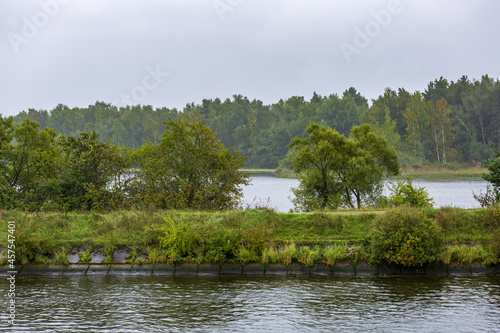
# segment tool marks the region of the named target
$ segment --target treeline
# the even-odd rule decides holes
[[[226,209],[235,207],[241,194],[241,185],[247,185],[248,175],[238,172],[244,165],[245,157],[224,147],[210,128],[198,121],[192,122],[170,120],[164,123],[166,130],[155,145],[149,142],[138,148],[128,148],[100,141],[95,131],[81,132],[77,137],[60,135],[52,128],[39,129],[39,123],[30,119],[24,119],[21,124],[13,124],[13,117],[0,118],[0,209],[20,209],[30,211],[116,210],[133,208],[146,209],[154,208],[169,209],[185,208],[198,209]]]
[[[76,137],[82,132],[94,130],[102,142],[111,141],[118,146],[138,148],[148,141],[156,144],[165,130],[164,121],[169,118],[193,121],[198,119],[217,133],[220,140],[227,147],[232,147],[248,158],[245,166],[256,168],[276,168],[280,160],[286,156],[290,140],[295,137],[305,137],[307,124],[314,122],[336,129],[340,133],[347,136],[352,126],[369,123],[377,135],[383,136],[396,150],[403,165],[415,166],[432,163],[461,163],[475,166],[492,156],[495,147],[500,147],[500,82],[485,75],[479,80],[470,80],[466,75],[454,82],[442,77],[429,83],[424,92],[409,92],[402,88],[395,90],[387,88],[384,93],[370,103],[354,88],[349,88],[341,95],[322,96],[315,93],[309,101],[298,95],[267,106],[262,101],[236,95],[231,99],[204,99],[201,104],[189,104],[182,110],[137,105],[124,107],[98,102],[86,108],[71,108],[61,104],[51,110],[38,110],[30,109],[15,116],[14,123],[21,123],[25,117],[40,122],[41,129],[54,128],[58,134]]]

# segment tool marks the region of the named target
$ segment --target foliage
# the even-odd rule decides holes
[[[500,204],[500,149],[492,158],[485,163],[486,168],[489,170],[489,174],[483,174],[482,178],[491,183],[493,187],[491,188],[488,186],[486,193],[483,195],[482,193],[478,194],[479,195],[474,194],[474,198],[479,201],[482,207],[489,207],[496,204]]]
[[[491,159],[486,162],[485,163],[485,167],[489,170],[489,174],[485,174],[481,177],[491,183],[496,188],[500,187],[500,150],[496,152],[496,154]]]
[[[444,248],[438,256],[437,260],[447,266],[454,262],[465,266],[469,266],[476,262],[480,262],[484,265],[490,265],[495,261],[490,253],[484,249],[481,245],[472,246],[462,245],[454,245],[456,246],[448,247]]]
[[[204,249],[205,257],[209,262],[221,263],[225,262],[229,260],[233,260],[238,257],[241,253],[240,242],[241,238],[238,232],[234,230],[228,229],[221,227],[217,227],[210,235],[209,239],[205,241],[204,245]]]
[[[334,266],[336,262],[343,261],[348,261],[355,265],[362,260],[366,261],[370,261],[370,255],[365,251],[364,247],[360,246],[348,246],[346,243],[341,245],[327,247],[324,251],[324,261],[327,266]]]
[[[296,254],[298,262],[306,266],[307,267],[312,267],[316,261],[320,254],[320,250],[316,247],[312,249],[307,246],[303,246],[298,249]]]
[[[274,244],[269,244],[268,247],[263,250],[261,263],[266,264],[274,264],[278,262],[279,258],[279,253]]]
[[[396,175],[399,171],[398,159],[394,149],[388,146],[386,140],[375,135],[367,124],[352,128],[351,137],[347,139],[335,130],[313,123],[306,128],[309,138],[294,138],[290,144],[290,148],[297,151],[293,159],[295,172],[300,173],[301,182],[299,188],[293,190],[296,196],[295,205],[307,211],[318,209],[322,210],[335,208],[342,204],[347,205],[352,208],[361,208],[362,202],[368,203],[380,194],[383,175]]]
[[[149,143],[141,148],[139,164],[140,168],[139,181],[139,187],[143,187],[142,194],[152,199],[155,205],[164,208],[182,208],[223,209],[235,207],[241,193],[240,185],[248,184],[248,175],[237,171],[244,165],[245,157],[224,147],[217,138],[217,133],[212,132],[208,126],[204,125],[199,121],[193,122],[169,120],[165,123],[167,127],[157,147]]]
[[[375,260],[394,265],[409,267],[422,266],[427,263],[434,261],[442,243],[441,232],[439,227],[436,222],[426,217],[421,210],[408,207],[403,207],[390,210],[376,219],[371,230],[371,250]]]
[[[356,215],[329,213],[301,214],[287,214],[266,210],[229,211],[217,212],[168,210],[148,211],[121,210],[101,214],[93,212],[71,212],[67,214],[48,212],[33,213],[14,211],[0,212],[2,221],[16,221],[16,259],[24,264],[50,256],[63,247],[67,250],[78,246],[87,250],[79,255],[83,263],[87,254],[89,262],[91,249],[102,249],[107,257],[106,261],[111,263],[114,249],[124,247],[130,249],[137,262],[138,252],[147,253],[148,262],[153,264],[166,263],[174,264],[185,261],[196,262],[235,262],[243,264],[250,262],[261,262],[265,264],[303,262],[320,262],[331,265],[341,260],[356,264],[359,260],[371,262],[371,252],[366,246],[370,244],[370,229],[377,219],[385,217],[368,211]],[[422,215],[440,225],[440,233],[448,245],[483,244],[485,250],[495,253],[499,243],[498,230],[500,218],[500,208],[468,210],[448,207],[439,209],[429,208],[417,210],[409,210],[410,214]],[[189,248],[182,254],[170,254],[167,247],[161,247],[162,241],[168,239],[173,248]],[[7,233],[7,223],[0,223],[0,232]],[[0,240],[0,248],[7,248],[7,239]],[[181,244],[193,244],[188,247]]]
[[[165,218],[166,223],[164,236],[159,238],[160,243],[160,247],[164,248],[168,257],[175,258],[179,259],[179,258],[190,255],[193,251],[197,241],[197,237],[191,230],[188,224],[181,222],[175,223],[172,218]]]
[[[54,262],[55,264],[62,265],[69,265],[69,261],[67,256],[67,252],[65,248],[63,246],[60,250],[55,252],[55,256],[56,258]]]
[[[478,201],[481,207],[485,208],[500,204],[500,191],[498,187],[493,187],[489,185],[488,184],[486,190],[483,194],[482,190],[479,190],[479,193],[474,193],[473,191],[473,196],[476,201]]]
[[[80,261],[83,263],[90,263],[91,259],[92,261],[91,252],[92,248],[90,247],[83,252],[80,252],[79,255]]]
[[[351,127],[367,122],[396,149],[401,161],[410,166],[440,162],[459,162],[474,166],[491,157],[493,152],[490,143],[500,147],[500,133],[498,129],[500,118],[498,111],[500,103],[498,96],[500,85],[498,80],[485,75],[474,79],[463,76],[454,81],[442,77],[429,82],[427,86],[412,93],[401,87],[394,90],[387,88],[369,103],[353,86],[340,94],[320,95],[316,93],[308,100],[301,96],[285,97],[271,104],[265,104],[260,100],[252,100],[239,94],[223,100],[219,98],[203,99],[200,104],[190,103],[181,110],[160,107],[155,109],[147,105],[139,105],[119,107],[99,101],[87,107],[70,107],[60,104],[49,110],[27,110],[17,114],[12,122],[19,124],[26,118],[37,121],[42,129],[49,127],[66,136],[78,137],[79,133],[93,129],[105,143],[111,140],[116,144],[125,147],[137,148],[148,142],[156,144],[165,130],[162,122],[167,118],[193,121],[197,119],[217,133],[225,147],[232,147],[248,157],[247,165],[253,167],[277,168],[278,162],[287,156],[287,145],[293,137],[306,137],[305,129],[308,124],[315,122],[337,130],[340,134],[347,136]]]
[[[490,244],[490,252],[493,258],[493,261],[497,263],[500,263],[500,230],[498,230],[493,234],[493,238]]]
[[[292,261],[296,258],[297,253],[297,249],[295,244],[294,242],[290,242],[283,247],[279,249],[278,250],[278,257],[282,264],[287,265],[291,265]]]
[[[126,169],[131,163],[125,152],[118,147],[110,143],[105,143],[98,140],[98,136],[94,131],[89,132],[82,132],[78,138],[69,137],[62,144],[64,151],[64,169],[58,181],[58,185],[60,189],[60,197],[59,204],[68,209],[114,209],[120,200],[120,188],[122,184],[122,179]],[[107,189],[113,187],[112,191]]]
[[[397,183],[389,182],[388,188],[390,192],[389,199],[389,204],[395,206],[408,205],[414,207],[433,207],[433,198],[429,197],[429,195],[425,188],[420,187],[416,188],[413,186],[411,177],[406,179],[402,181],[398,181]]]

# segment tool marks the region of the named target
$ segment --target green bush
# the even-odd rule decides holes
[[[401,207],[388,211],[384,214],[377,217],[370,233],[371,237],[371,249],[374,259],[379,262],[385,262],[391,265],[410,267],[422,266],[427,263],[434,261],[442,245],[441,231],[436,222],[426,217],[423,212],[417,209],[409,207]]]
[[[472,247],[465,245],[456,245],[452,247],[447,247],[442,250],[438,257],[438,261],[446,265],[450,265],[451,262],[456,262],[460,264],[465,266],[469,266],[476,262],[479,262],[486,266],[487,265],[491,265],[494,261],[491,254],[486,251],[481,245],[472,246]]]
[[[189,227],[189,225],[183,222],[175,223],[172,218],[165,218],[165,222],[167,223],[166,229],[163,237],[159,237],[160,246],[166,250],[166,253],[168,257],[180,259],[178,258],[189,255],[193,252],[195,245],[196,240],[196,236]]]
[[[289,243],[282,248],[278,250],[279,260],[285,265],[290,265],[294,259],[296,259],[297,252],[296,245],[292,242]]]
[[[500,230],[498,230],[498,231],[494,233],[492,241],[490,244],[490,252],[492,256],[495,263],[500,263]]]
[[[417,207],[433,207],[433,198],[429,196],[428,192],[423,188],[415,188],[412,183],[412,178],[406,178],[405,180],[395,183],[389,182],[388,187],[390,191],[389,200],[389,205],[397,206],[406,205]]]
[[[67,252],[65,248],[63,246],[60,250],[55,252],[55,256],[56,258],[54,262],[55,264],[62,265],[69,265],[69,261],[67,257]]]
[[[91,259],[92,261],[91,252],[92,248],[90,247],[84,252],[79,252],[79,257],[81,262],[84,263],[90,263]]]
[[[314,264],[319,254],[318,248],[312,249],[306,246],[302,246],[304,247],[300,247],[297,251],[297,258],[299,263],[303,264],[308,267],[312,267]]]
[[[279,258],[279,253],[275,246],[271,245],[270,245],[265,249],[263,250],[262,257],[262,263],[265,264],[274,264],[278,262]]]
[[[211,262],[220,263],[235,259],[239,256],[241,238],[239,234],[235,230],[219,227],[214,230],[214,232],[205,244],[205,258]]]

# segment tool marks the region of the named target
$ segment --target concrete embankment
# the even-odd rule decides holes
[[[474,263],[468,266],[453,262],[449,265],[430,264],[418,269],[397,268],[386,266],[371,265],[365,262],[354,264],[347,262],[338,262],[331,266],[317,264],[310,267],[297,263],[290,264],[292,265],[251,263],[244,265],[236,263],[185,263],[177,265],[161,264],[152,265],[147,263],[144,256],[138,255],[136,259],[144,264],[130,263],[128,256],[131,250],[124,248],[113,251],[112,260],[106,260],[106,256],[101,250],[94,250],[91,254],[91,260],[87,263],[82,262],[79,255],[79,249],[75,248],[67,256],[69,264],[65,265],[47,264],[28,264],[24,265],[16,264],[12,270],[9,265],[0,266],[0,275],[16,274],[20,276],[41,275],[80,275],[103,274],[148,275],[191,276],[218,275],[342,275],[350,276],[401,275],[465,275],[500,274],[500,267],[489,266],[485,267],[478,263]]]

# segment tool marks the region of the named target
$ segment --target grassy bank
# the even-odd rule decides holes
[[[328,252],[334,248],[341,249],[344,256],[354,249],[362,249],[361,253],[369,260],[370,228],[375,219],[385,215],[371,212],[356,215],[329,213],[295,214],[277,213],[271,210],[247,210],[243,211],[208,212],[204,211],[118,211],[105,214],[95,213],[43,213],[31,214],[14,211],[2,212],[0,230],[5,235],[7,231],[7,221],[16,221],[16,255],[19,262],[46,263],[50,256],[57,257],[76,247],[86,250],[100,248],[109,256],[116,248],[125,247],[146,255],[151,263],[166,262],[173,263],[185,261],[200,262],[268,262],[284,255],[283,250],[295,253],[313,251],[317,260],[326,260]],[[438,222],[446,245],[456,247],[458,252],[473,245],[486,250],[500,226],[500,208],[465,210],[456,208],[424,209],[424,215]],[[7,248],[7,237],[0,239],[0,247]]]
[[[462,168],[443,167],[431,166],[420,166],[418,167],[403,167],[401,175],[403,177],[410,177],[413,179],[436,180],[482,180],[481,176],[486,173],[488,173],[488,169],[476,167]],[[298,178],[297,174],[290,169],[283,168],[275,170],[276,175],[281,178]]]
[[[402,177],[410,177],[414,179],[437,180],[482,180],[481,176],[486,173],[488,173],[488,170],[484,168],[460,168],[456,169],[448,168],[443,168],[432,166],[420,166],[422,167],[415,168],[409,167],[403,168],[402,173]]]

